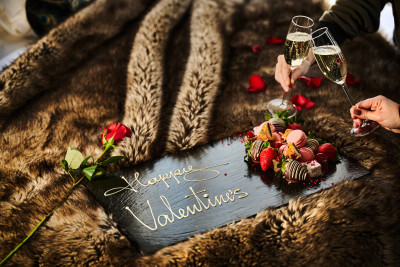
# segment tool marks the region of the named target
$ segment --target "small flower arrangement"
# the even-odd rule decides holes
[[[73,189],[81,183],[86,177],[89,182],[96,177],[103,175],[105,173],[107,166],[116,163],[125,158],[124,156],[109,156],[109,152],[113,149],[125,138],[131,138],[131,130],[121,123],[113,123],[104,129],[101,137],[101,141],[103,150],[99,157],[95,158],[91,156],[84,157],[80,151],[70,146],[68,147],[65,158],[61,160],[61,166],[71,178],[72,182],[72,186],[60,203],[47,214],[23,241],[6,256],[0,263],[2,265],[23,245],[27,242],[30,238],[49,217],[66,201],[73,191]]]

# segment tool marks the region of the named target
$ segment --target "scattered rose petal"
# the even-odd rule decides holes
[[[270,35],[266,40],[266,44],[279,44],[283,43],[283,40],[274,36]]]
[[[301,76],[297,79],[299,80],[303,80],[306,84],[307,86],[312,87],[316,87],[314,88],[320,87],[322,80],[324,80],[324,78],[314,77],[313,76],[309,77],[303,76]]]
[[[362,81],[361,79],[355,80],[355,76],[353,74],[349,73],[347,73],[346,80],[346,84],[348,85],[352,85],[361,83]]]
[[[266,89],[266,85],[264,81],[262,80],[261,76],[257,75],[252,75],[249,79],[249,85],[248,92],[257,93],[259,93],[265,90]]]
[[[291,102],[296,108],[297,109],[300,111],[304,108],[307,109],[311,108],[315,106],[315,104],[314,102],[299,94],[297,94],[292,97]]]
[[[255,45],[251,46],[251,48],[254,53],[261,52],[262,51],[262,47],[259,45]]]

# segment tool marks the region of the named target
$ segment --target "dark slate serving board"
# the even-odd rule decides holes
[[[197,233],[201,233],[253,215],[269,207],[276,207],[286,204],[289,200],[321,191],[347,179],[354,179],[362,177],[370,172],[366,169],[342,157],[340,163],[331,165],[328,173],[323,178],[312,180],[307,183],[289,184],[282,178],[274,176],[273,171],[263,172],[257,167],[244,161],[245,150],[241,135],[233,138],[228,138],[196,149],[165,157],[118,171],[96,179],[89,183],[88,187],[108,213],[112,214],[119,226],[143,253],[148,254],[167,246],[186,239]]]

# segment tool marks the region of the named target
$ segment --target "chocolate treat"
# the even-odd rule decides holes
[[[278,132],[283,132],[281,133],[285,132],[286,128],[286,124],[284,120],[277,118],[272,118],[268,121],[275,127],[275,131]]]
[[[274,132],[271,127],[271,124],[269,123],[265,123],[262,128],[257,137],[257,140],[266,141],[274,140],[273,132]]]
[[[315,139],[308,139],[306,145],[304,146],[312,150],[315,155],[316,153],[316,152],[319,146],[319,142]]]
[[[293,143],[289,143],[287,149],[284,150],[284,153],[286,157],[291,159],[296,160],[301,158],[301,153],[297,147]]]
[[[302,165],[302,164],[295,160],[292,160],[287,163],[284,174],[287,181],[295,183],[305,181],[310,179],[310,176],[308,172],[307,167]]]
[[[259,163],[260,155],[260,154],[263,149],[263,145],[264,141],[256,140],[255,140],[252,146],[251,151],[251,158],[253,162],[258,163]]]

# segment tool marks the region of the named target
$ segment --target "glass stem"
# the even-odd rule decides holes
[[[286,99],[286,93],[288,92],[284,91],[282,98],[282,102],[281,102],[280,106],[283,106]],[[292,69],[290,69],[289,75],[289,79],[291,83],[292,75],[292,71],[293,73]]]
[[[351,105],[351,106],[355,106],[356,102],[354,100],[351,96],[348,90],[347,86],[345,82],[344,81],[341,85]]]

